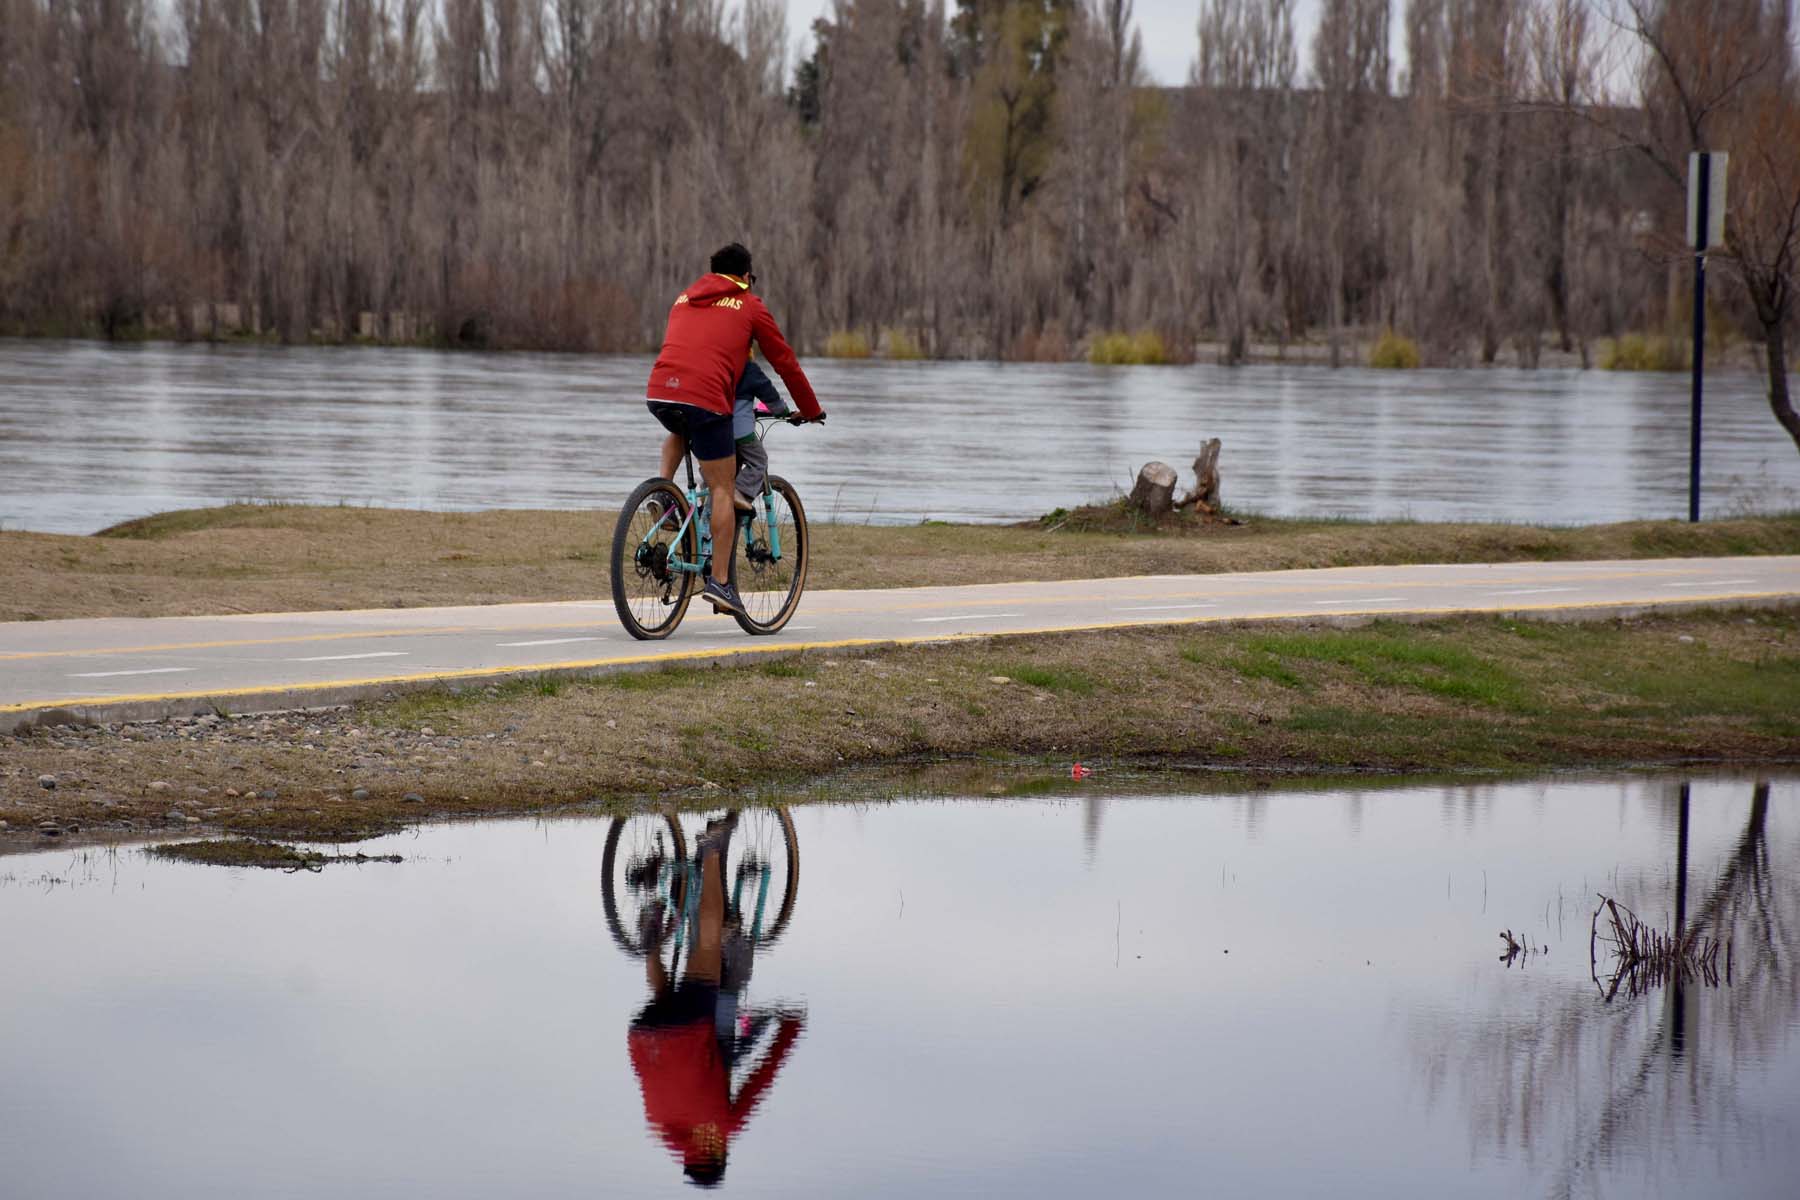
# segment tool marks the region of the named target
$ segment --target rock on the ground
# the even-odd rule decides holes
[[[407,803],[422,803],[424,798],[419,793],[413,792],[408,792],[402,798],[402,802]]]
[[[171,784],[165,781],[159,780],[150,782],[147,786],[149,791],[156,793],[165,793],[171,790]]]
[[[37,781],[40,787],[47,790],[54,790],[57,786],[57,781],[55,776],[50,774],[44,774],[39,776]]]
[[[351,794],[352,800],[359,801],[363,801],[368,799],[369,793],[368,789],[359,787],[353,790]]]

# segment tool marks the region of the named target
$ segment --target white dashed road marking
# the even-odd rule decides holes
[[[933,623],[963,620],[986,620],[1017,617],[1022,615],[1013,611],[1012,613],[975,613],[933,617],[915,618],[915,623]]]
[[[163,668],[94,672],[72,674],[69,678],[97,678],[189,672],[197,669],[190,667],[167,667]]]
[[[398,651],[379,651],[353,654],[305,657],[286,660],[292,662],[315,662],[338,661],[406,656],[410,652]]]
[[[523,641],[495,644],[499,647],[528,647],[596,641],[605,639],[598,636],[580,636],[572,637]]]
[[[1114,608],[1113,611],[1124,612],[1198,609],[1219,606],[1217,601],[1195,603],[1128,606]]]

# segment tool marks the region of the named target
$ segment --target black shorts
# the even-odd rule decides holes
[[[647,404],[650,411],[667,430],[687,440],[689,448],[696,458],[702,461],[732,458],[736,454],[731,413],[720,414],[689,404],[648,399]]]
[[[673,990],[651,1000],[633,1021],[633,1028],[665,1028],[680,1027],[702,1022],[712,1025],[715,1021],[720,994],[718,985],[683,979]]]

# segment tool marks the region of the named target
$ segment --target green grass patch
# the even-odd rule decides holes
[[[769,728],[744,728],[727,736],[726,740],[739,749],[754,753],[768,753],[777,749],[777,739]]]
[[[561,696],[577,682],[565,676],[528,675],[492,684],[457,688],[437,687],[402,693],[382,709],[380,723],[393,728],[415,728],[436,719],[489,702]]]
[[[1444,643],[1408,626],[1378,625],[1369,630],[1255,635],[1244,642],[1248,670],[1295,687],[1302,682],[1295,663],[1325,664],[1349,670],[1369,684],[1382,688],[1401,687],[1456,701],[1516,712],[1536,711],[1540,703],[1516,674],[1464,647]]]
[[[1055,668],[1031,665],[998,669],[993,673],[1007,676],[1017,682],[1044,690],[1082,696],[1092,695],[1097,687],[1096,681],[1083,671],[1073,668]]]
[[[1612,671],[1603,683],[1622,700],[1604,709],[1602,715],[1686,719],[1726,717],[1758,720],[1770,732],[1790,734],[1800,730],[1800,655],[1772,655],[1758,662],[1719,660],[1707,652],[1704,643],[1679,644],[1668,653]]]
[[[607,676],[598,682],[603,686],[622,691],[642,691],[653,692],[673,690],[692,686],[706,677],[709,668],[686,666],[672,666],[653,670],[631,671]]]
[[[189,533],[265,523],[270,514],[282,510],[305,510],[308,506],[272,502],[240,503],[203,508],[176,510],[121,522],[97,532],[94,537],[154,541]]]

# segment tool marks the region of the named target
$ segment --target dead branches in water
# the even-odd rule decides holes
[[[1663,931],[1647,924],[1627,907],[1603,895],[1590,923],[1590,973],[1608,1003],[1623,989],[1628,997],[1637,997],[1667,983],[1697,981],[1709,987],[1717,987],[1721,981],[1720,956],[1724,955],[1723,979],[1729,984],[1731,964],[1731,944],[1692,930]],[[1599,974],[1600,949],[1606,947],[1610,974],[1603,983]]]
[[[1498,960],[1510,967],[1517,962],[1522,968],[1533,954],[1548,954],[1548,946],[1538,947],[1533,945],[1526,939],[1524,934],[1515,934],[1509,929],[1500,931],[1499,936],[1505,946]]]

